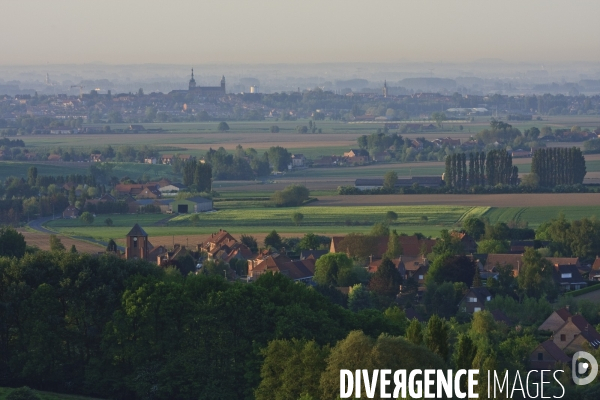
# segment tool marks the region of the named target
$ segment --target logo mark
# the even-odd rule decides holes
[[[595,358],[590,354],[586,352],[581,351],[573,354],[572,365],[572,379],[576,385],[585,385],[589,384],[594,381],[594,380],[598,374],[598,364]],[[581,378],[578,376],[588,373],[590,374],[586,377]],[[586,360],[582,362],[577,361],[580,359]]]

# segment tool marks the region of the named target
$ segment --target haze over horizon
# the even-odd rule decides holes
[[[0,26],[0,53],[2,66],[85,64],[179,64],[184,65],[237,64],[393,63],[402,62],[466,63],[488,59],[498,59],[508,63],[600,63],[600,36],[593,31],[600,8],[600,3],[592,0],[570,2],[547,0],[484,2],[475,0],[409,1],[376,0],[366,3],[358,0],[294,1],[257,0],[250,2],[237,0],[209,1],[174,0],[167,3],[157,0],[86,2],[71,0],[34,0],[18,1],[4,0],[3,13],[8,16]]]

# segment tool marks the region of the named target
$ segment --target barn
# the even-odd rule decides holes
[[[173,213],[177,213],[181,214],[202,212],[209,211],[213,209],[213,204],[212,200],[203,197],[197,196],[191,198],[173,201],[170,205],[170,209]]]

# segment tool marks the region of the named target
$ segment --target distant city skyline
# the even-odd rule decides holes
[[[600,36],[595,33],[596,20],[600,12],[600,2],[589,0],[570,2],[556,0],[504,1],[493,2],[476,0],[414,1],[373,0],[369,2],[354,0],[300,1],[256,0],[252,1],[232,0],[211,1],[173,0],[169,2],[150,0],[87,2],[76,0],[2,0],[3,15],[7,16],[0,25],[0,66],[99,63],[114,64],[179,64],[193,66],[209,64],[301,64],[341,62],[432,62],[465,63],[486,59],[500,59],[506,62],[547,63],[558,62],[600,62]]]

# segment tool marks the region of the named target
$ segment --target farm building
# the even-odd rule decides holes
[[[63,212],[63,218],[69,218],[73,219],[77,218],[80,214],[80,212],[75,206],[71,205],[69,205]]]
[[[208,199],[198,196],[191,198],[180,200],[173,201],[170,206],[171,211],[175,213],[194,213],[206,211],[209,211],[213,209],[213,204],[212,200]]]

